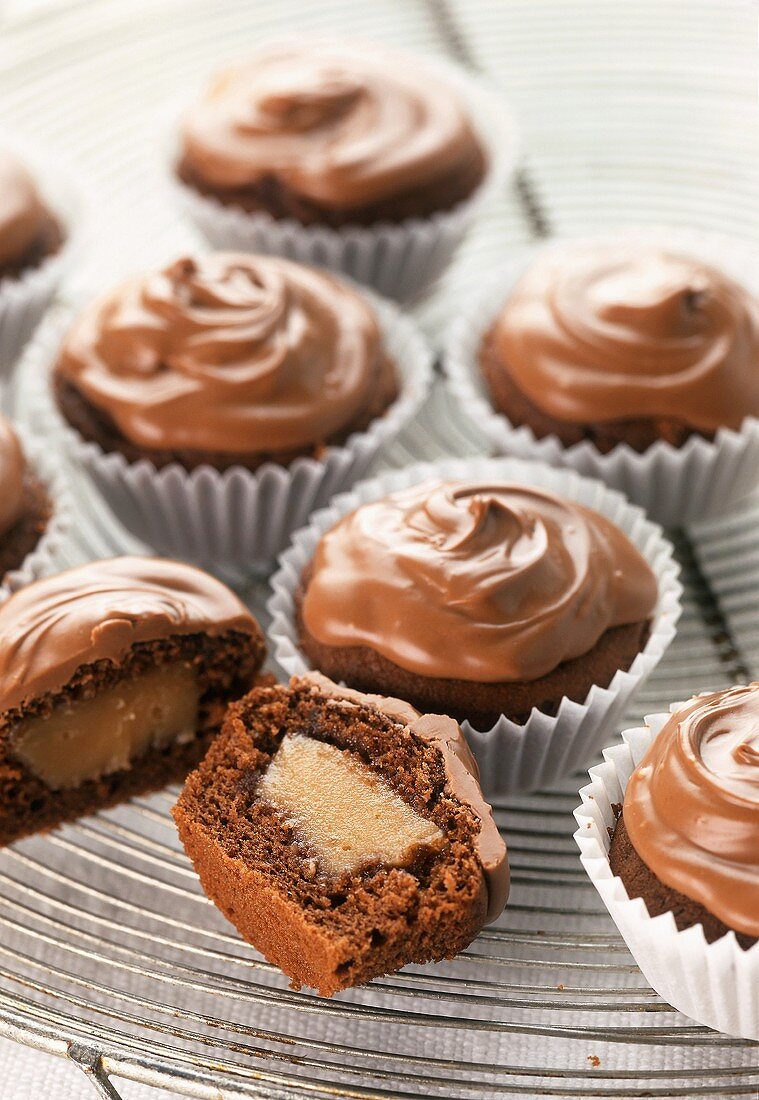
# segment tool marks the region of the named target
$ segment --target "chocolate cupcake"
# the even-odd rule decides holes
[[[567,466],[619,490],[665,527],[679,526],[726,512],[755,488],[759,466],[759,306],[756,251],[745,243],[693,230],[638,230],[587,240],[560,242],[542,247],[528,262],[496,274],[450,325],[444,360],[453,400],[487,437],[497,452]]]
[[[414,963],[454,957],[504,908],[510,886],[506,849],[480,790],[476,765],[457,724],[443,715],[421,715],[401,700],[359,694],[313,674],[284,686],[258,688],[230,708],[224,726],[198,769],[189,776],[173,813],[181,838],[209,897],[255,947],[289,976],[295,989],[307,984],[326,996]]]
[[[242,63],[218,74],[202,96],[184,115],[176,173],[185,183],[220,202],[280,219],[334,228],[431,216],[468,198],[482,180],[487,159],[461,96],[407,56],[352,44],[308,44],[271,46]]]
[[[219,581],[196,569],[178,563],[146,558],[118,558],[88,564],[35,582],[10,597],[0,608],[0,845],[182,777],[197,763],[219,725],[228,702],[251,688],[266,650],[259,626],[239,599]]]
[[[32,176],[22,162],[11,152],[0,148],[0,289],[5,280],[17,279],[26,272],[39,266],[45,259],[58,251],[64,241],[64,232],[58,217],[48,206],[42,197]]]
[[[0,415],[0,582],[11,572],[18,570],[38,546],[46,531],[53,512],[53,506],[46,487],[28,462],[18,435],[9,420]]]
[[[400,695],[422,710],[444,712],[480,728],[489,728],[502,715],[523,724],[534,709],[554,715],[564,697],[583,703],[594,684],[605,688],[620,669],[627,669],[645,645],[657,598],[657,579],[641,554],[612,522],[589,508],[536,487],[503,481],[426,482],[363,505],[344,517],[323,535],[304,574],[296,603],[301,645],[314,667],[361,690]]]
[[[680,931],[699,923],[709,944],[733,930],[741,947],[748,949],[759,940],[759,688],[757,683],[696,698],[672,714],[628,782],[609,853],[610,869],[622,879],[630,898],[642,897],[651,917],[670,911]]]
[[[585,868],[642,973],[664,1002],[700,1023],[727,1034],[759,1042],[759,755],[756,748],[759,723],[759,683],[705,695],[672,706],[669,712],[646,715],[646,726],[627,730],[604,751],[604,762],[590,769],[590,782],[580,792],[582,803],[575,812],[578,827],[575,836]]]
[[[357,291],[328,274],[277,258],[215,253],[197,260],[182,259],[164,270],[136,278],[87,307],[74,322],[56,320],[39,333],[25,363],[32,386],[32,413],[89,474],[122,523],[160,554],[192,561],[232,577],[268,570],[295,530],[335,493],[350,488],[381,449],[413,418],[427,396],[431,379],[431,353],[415,324],[384,300]]]
[[[330,275],[277,258],[218,253],[196,259],[182,258],[163,270],[132,279],[83,310],[67,334],[53,372],[59,410],[83,439],[95,442],[107,453],[118,452],[131,462],[146,458],[158,469],[175,462],[188,471],[203,465],[222,471],[236,465],[254,471],[269,461],[285,466],[302,456],[317,457],[329,445],[339,445],[383,414],[398,395],[397,369],[387,352],[374,308],[357,292]]]
[[[527,425],[538,439],[553,434],[567,447],[587,439],[603,454],[622,443],[641,453],[660,439],[680,448],[694,433],[711,440],[720,427],[738,430],[746,416],[759,416],[759,299],[721,271],[701,260],[645,245],[580,246],[539,256],[517,283],[481,344],[480,365],[492,402],[516,426]]]
[[[515,128],[504,103],[459,68],[436,59],[422,59],[365,44],[303,39],[265,46],[247,61],[219,73],[196,103],[186,110],[172,144],[170,173],[182,206],[214,247],[273,253],[338,270],[396,300],[415,296],[444,270],[482,203],[500,191],[516,160]]]

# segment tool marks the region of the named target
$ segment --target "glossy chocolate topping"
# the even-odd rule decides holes
[[[508,899],[510,880],[506,846],[493,819],[491,807],[484,799],[479,783],[479,770],[459,725],[447,716],[431,714],[422,715],[408,703],[398,699],[363,693],[337,685],[320,673],[312,672],[301,678],[292,677],[291,686],[308,686],[323,694],[377,710],[405,726],[414,734],[435,746],[443,758],[447,780],[454,797],[460,802],[470,807],[481,824],[477,840],[477,856],[482,867],[488,893],[487,923],[491,923],[500,915]]]
[[[427,483],[364,505],[338,522],[319,542],[303,603],[303,619],[308,632],[326,646],[367,646],[403,668],[423,676],[486,682],[521,681],[540,678],[564,661],[588,652],[609,627],[648,620],[657,600],[657,584],[651,569],[622,532],[604,517],[580,505],[536,488],[506,483]]]
[[[290,190],[332,209],[362,206],[438,180],[479,158],[479,144],[463,107],[455,93],[432,77],[415,59],[357,46],[341,46],[318,42],[303,47],[288,45],[273,47],[218,75],[201,99],[186,114],[182,129],[182,160],[209,185],[218,189],[243,188],[273,177]]]
[[[50,217],[32,177],[24,166],[9,152],[0,149],[0,266],[17,261],[35,245]]]
[[[107,412],[127,439],[142,447],[248,454],[277,452],[319,443],[349,424],[367,404],[382,353],[379,327],[371,306],[355,291],[328,274],[275,257],[217,252],[195,260],[182,258],[164,270],[133,279],[85,309],[67,335],[56,370],[79,389],[92,405]]]
[[[520,280],[497,319],[493,332],[496,355],[519,387],[535,406],[556,419],[582,423],[604,422],[645,417],[674,417],[707,434],[723,426],[738,429],[746,415],[759,415],[759,302],[745,288],[701,261],[650,247],[601,245],[562,249],[539,258]]]
[[[0,536],[6,533],[20,518],[24,509],[24,482],[27,466],[22,447],[16,432],[9,420],[0,414]]]
[[[694,699],[670,718],[628,782],[624,802],[624,821],[631,841],[639,856],[663,883],[696,901],[733,930],[759,937],[759,682]]]
[[[199,632],[216,635],[235,630],[258,637],[260,628],[245,606],[224,584],[195,567],[157,558],[123,557],[89,563],[42,579],[18,591],[0,607],[0,712],[18,707],[28,699],[61,689],[80,666],[104,659],[118,662],[135,643]]]

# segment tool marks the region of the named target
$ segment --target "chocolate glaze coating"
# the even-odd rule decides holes
[[[710,438],[721,426],[738,430],[747,415],[759,416],[759,301],[744,287],[703,261],[649,246],[602,242],[581,243],[545,252],[533,262],[510,293],[480,348],[480,363],[494,403],[513,423],[530,425],[538,436],[555,433],[567,445],[587,437],[607,451],[617,442],[626,442],[640,452],[660,437],[679,447],[693,431]]]
[[[324,533],[315,549],[300,611],[306,633],[321,646],[345,649],[367,648],[416,677],[488,685],[518,684],[540,680],[561,666],[589,653],[605,633],[617,627],[638,624],[637,638],[656,606],[657,584],[651,568],[623,532],[606,517],[574,501],[533,486],[499,481],[426,482],[362,504]]]
[[[619,815],[610,846],[609,857],[612,872],[621,878],[630,897],[642,897],[652,918],[667,912],[672,912],[677,927],[681,931],[696,924],[702,924],[707,942],[714,942],[731,930],[725,923],[695,900],[661,882],[641,858],[633,846],[625,825],[623,814]],[[746,950],[757,942],[757,937],[733,930],[740,945]]]
[[[425,70],[417,59],[360,44],[319,41],[304,44],[283,44],[262,50],[248,61],[219,73],[183,119],[177,174],[197,190],[250,211],[262,210],[277,218],[290,217],[303,223],[334,226],[394,221],[448,209],[468,196],[482,180],[486,160],[465,108],[454,91]]]
[[[469,720],[475,728],[488,729],[503,715],[519,723],[526,722],[533,708],[554,715],[563,697],[582,703],[593,685],[607,687],[619,669],[627,669],[646,644],[649,623],[640,623],[613,628],[607,631],[589,653],[560,665],[546,676],[527,682],[476,683],[471,681],[418,676],[403,669],[368,647],[335,647],[320,644],[305,628],[300,611],[302,592],[296,596],[300,645],[312,665],[333,679],[345,682],[361,691],[376,691],[405,698],[422,712],[432,711],[448,714],[459,721]]]
[[[156,558],[123,557],[94,562],[37,581],[16,592],[0,608],[0,712],[17,708],[30,699],[61,689],[80,667],[102,661],[119,662],[136,643],[156,641],[163,638],[201,633],[215,636],[232,631],[248,635],[260,646],[262,633],[253,616],[229,588],[206,573],[191,566]]]
[[[692,435],[700,435],[710,440],[716,433],[698,432],[676,416],[651,418],[632,418],[600,422],[573,423],[555,418],[536,406],[518,386],[504,366],[498,354],[491,329],[486,333],[478,354],[479,366],[486,383],[491,402],[496,410],[503,413],[514,427],[528,426],[538,440],[554,435],[567,447],[588,440],[603,454],[609,453],[618,444],[625,443],[636,453],[643,453],[661,438],[675,447],[682,447]]]
[[[396,395],[395,369],[383,350],[380,328],[373,308],[362,295],[331,275],[276,257],[216,252],[196,260],[184,257],[164,269],[131,279],[82,310],[66,336],[53,374],[60,411],[82,435],[133,460],[148,457],[159,467],[176,460],[189,469],[205,462],[222,469],[239,464],[253,469],[271,459],[285,464],[297,456],[317,454],[324,445],[342,441],[385,410]]]

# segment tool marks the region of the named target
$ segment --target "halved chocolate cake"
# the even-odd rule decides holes
[[[293,987],[310,985],[326,996],[405,966],[455,956],[504,908],[509,882],[506,849],[479,787],[477,768],[457,723],[440,715],[421,715],[407,703],[344,689],[315,673],[284,686],[258,687],[231,708],[220,732],[199,768],[189,776],[174,812],[179,834],[207,893],[243,936],[291,978]]]
[[[0,606],[0,844],[183,777],[197,763],[220,724],[227,705],[251,687],[265,657],[265,644],[258,624],[238,598],[225,585],[198,569],[162,559],[123,557],[88,564],[39,581],[20,590]]]

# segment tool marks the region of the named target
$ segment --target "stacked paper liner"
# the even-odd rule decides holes
[[[681,448],[660,440],[643,453],[634,452],[627,444],[620,444],[604,455],[588,440],[566,447],[554,434],[538,439],[529,426],[515,426],[492,406],[477,360],[481,342],[523,271],[540,251],[533,248],[519,260],[485,278],[483,291],[469,302],[453,322],[446,338],[444,362],[449,388],[463,414],[478,425],[495,451],[568,467],[588,476],[600,479],[645,509],[651,518],[669,528],[711,517],[731,509],[759,483],[759,420],[748,416],[739,430],[719,429],[713,441],[694,434]],[[601,238],[611,244],[650,243],[704,259],[759,292],[759,254],[739,241],[689,230],[638,229],[621,231]],[[561,250],[584,242],[560,240],[543,248]]]
[[[744,951],[732,932],[709,944],[700,924],[678,932],[672,912],[651,917],[642,898],[630,899],[622,880],[613,874],[609,861],[610,836],[631,775],[670,716],[662,713],[646,717],[646,726],[623,732],[621,743],[604,750],[605,762],[590,770],[591,782],[580,791],[582,805],[574,812],[579,827],[574,835],[581,852],[581,861],[646,979],[669,1004],[701,1023],[728,1034],[759,1041],[759,943]],[[677,702],[671,707],[672,712],[685,705]]]
[[[364,503],[426,480],[453,479],[511,480],[539,486],[578,501],[606,515],[624,531],[650,564],[658,580],[659,598],[647,643],[628,670],[619,670],[607,687],[594,686],[580,704],[564,698],[554,716],[535,710],[523,726],[503,716],[489,730],[478,730],[466,722],[462,726],[479,764],[484,792],[491,798],[545,786],[589,762],[610,737],[619,718],[634,693],[656,665],[673,638],[680,611],[678,573],[670,544],[663,538],[660,528],[647,520],[642,511],[605,486],[572,472],[516,459],[492,459],[472,458],[417,465],[367,481],[332,501],[328,507],[314,515],[309,525],[295,535],[291,547],[281,556],[268,607],[271,617],[269,636],[275,660],[288,675],[301,675],[311,667],[300,647],[295,619],[295,596],[304,568],[310,561],[321,535],[342,517]]]

